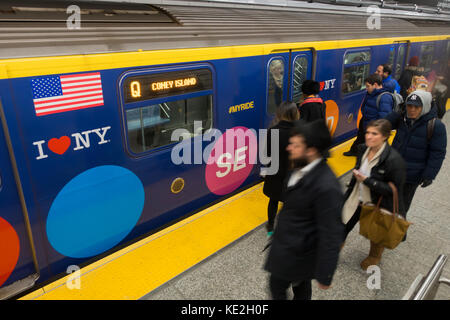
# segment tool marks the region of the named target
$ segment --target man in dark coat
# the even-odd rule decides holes
[[[288,175],[286,189],[283,195],[284,205],[279,214],[279,219],[275,229],[272,242],[264,269],[270,272],[270,288],[273,299],[286,299],[286,291],[292,283],[295,300],[310,300],[312,295],[311,280],[316,279],[319,283],[319,289],[329,289],[338,261],[340,246],[343,240],[344,226],[341,220],[341,213],[343,202],[343,194],[338,180],[327,164],[325,158],[328,153],[328,149],[331,144],[331,137],[324,121],[316,121],[294,127],[289,142],[288,150],[290,159],[295,163],[295,169]]]
[[[349,151],[343,153],[344,156],[357,156],[358,154],[357,149],[359,144],[365,143],[365,131],[367,124],[373,120],[384,118],[387,115],[392,112],[394,103],[393,98],[391,94],[384,94],[384,92],[390,92],[383,87],[381,77],[377,74],[373,74],[364,80],[365,82],[367,93],[361,106],[362,117],[360,121],[356,140],[353,143]],[[377,98],[382,95],[380,99]]]
[[[325,120],[325,105],[322,99],[318,95],[320,91],[320,85],[318,82],[311,80],[305,80],[302,85],[301,89],[303,94],[303,102],[299,105],[300,119],[309,122],[319,119]]]
[[[415,193],[418,186],[425,187],[430,185],[437,175],[442,165],[446,153],[447,137],[445,125],[436,117],[436,110],[431,107],[432,98],[431,93],[420,90],[416,90],[409,95],[406,100],[406,111],[402,114],[393,112],[385,118],[392,123],[392,129],[398,129],[392,145],[403,157],[407,166],[407,176],[403,194],[405,206],[405,216],[408,211]]]

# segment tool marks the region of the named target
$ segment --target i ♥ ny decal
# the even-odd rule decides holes
[[[33,144],[36,148],[37,154],[36,160],[48,158],[48,154],[44,150],[43,146],[47,145],[48,149],[55,154],[62,155],[68,151],[71,146],[72,145],[76,146],[72,149],[76,151],[84,149],[87,149],[91,147],[91,142],[96,141],[98,145],[104,144],[110,142],[110,140],[106,139],[106,135],[111,126],[104,127],[80,132],[73,133],[69,136],[62,136],[58,138],[52,138],[47,142],[46,140],[42,140],[33,142]]]
[[[71,141],[69,137],[67,136],[62,136],[61,138],[57,139],[58,138],[53,138],[48,141],[48,148],[53,152],[61,155],[65,153],[71,145]]]

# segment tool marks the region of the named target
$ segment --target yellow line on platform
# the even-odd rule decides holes
[[[267,221],[267,208],[268,198],[263,195],[261,183],[185,219],[163,230],[114,253],[81,269],[80,279],[80,289],[71,289],[66,285],[68,281],[74,285],[73,276],[67,276],[52,283],[21,298],[25,300],[32,299],[44,300],[95,299],[138,299],[190,268]],[[354,168],[356,157],[342,157],[343,152],[348,150],[354,138],[331,150],[330,166],[338,177]]]

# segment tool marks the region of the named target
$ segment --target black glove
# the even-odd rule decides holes
[[[422,182],[421,187],[424,188],[432,184],[433,180],[424,179]]]

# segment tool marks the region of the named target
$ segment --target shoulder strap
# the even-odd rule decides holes
[[[378,95],[376,102],[377,110],[379,110],[379,106],[381,98],[384,94],[390,94],[391,96],[390,92],[385,91],[383,92],[382,93]]]
[[[434,131],[434,129],[436,118],[431,118],[433,119],[428,120],[427,125],[427,140],[429,143],[431,139]]]
[[[393,217],[392,215],[393,221],[396,214],[398,217],[399,211],[399,206],[398,191],[394,183],[392,182],[388,182],[389,185],[392,190],[393,196]]]
[[[321,98],[317,98],[317,97],[315,98],[306,98],[301,105],[302,106],[303,104],[310,103],[319,103],[323,104],[323,100]]]

